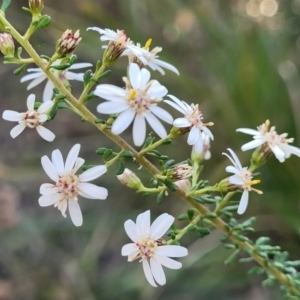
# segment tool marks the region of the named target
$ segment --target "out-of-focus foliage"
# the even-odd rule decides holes
[[[248,265],[235,264],[224,267],[224,261],[228,255],[219,241],[220,234],[216,232],[200,240],[192,233],[181,241],[189,249],[190,255],[182,260],[184,269],[167,272],[167,285],[154,289],[148,284],[138,263],[128,263],[120,254],[122,245],[129,242],[123,228],[124,221],[151,207],[153,218],[164,211],[177,216],[188,208],[178,199],[170,194],[159,207],[154,197],[143,198],[120,185],[114,176],[115,166],[98,181],[110,191],[108,200],[99,202],[81,199],[84,221],[82,228],[75,228],[69,218],[64,219],[56,209],[38,207],[39,185],[48,181],[40,165],[40,157],[58,148],[65,154],[77,142],[82,144],[81,156],[90,164],[102,163],[94,151],[101,146],[115,148],[113,144],[88,124],[81,122],[77,116],[68,111],[60,111],[54,122],[48,124],[58,137],[52,144],[41,140],[34,131],[27,130],[14,141],[9,137],[11,123],[1,120],[0,191],[0,299],[163,299],[237,299],[280,299],[278,289],[261,288],[261,278],[247,276]],[[254,128],[269,119],[279,132],[288,132],[290,136],[296,138],[295,145],[300,145],[300,79],[299,74],[300,54],[300,0],[225,0],[205,1],[167,0],[163,1],[137,0],[85,0],[45,1],[45,13],[52,16],[52,25],[33,36],[32,43],[40,54],[50,55],[55,48],[55,42],[67,28],[74,30],[80,29],[83,39],[76,52],[80,62],[95,62],[101,58],[102,51],[98,33],[85,30],[90,26],[115,29],[124,29],[131,39],[142,44],[149,38],[153,38],[153,46],[164,47],[160,57],[176,66],[180,72],[180,77],[167,71],[165,76],[152,72],[152,76],[166,86],[170,93],[188,102],[199,103],[205,119],[215,123],[212,129],[216,140],[212,143],[212,159],[206,163],[203,175],[213,183],[225,177],[225,167],[229,162],[220,154],[229,147],[236,151],[246,166],[249,162],[251,152],[242,153],[239,149],[250,137],[234,131],[240,127]],[[249,209],[242,218],[252,215],[257,216],[255,236],[270,235],[274,242],[289,251],[292,259],[299,258],[299,174],[300,160],[293,156],[282,165],[274,157],[260,170],[262,181],[258,188],[264,191],[263,195],[251,194]],[[19,83],[19,78],[12,75],[12,66],[2,66],[0,70],[1,86],[0,91],[1,109],[24,110],[27,97],[26,85]],[[27,5],[26,1],[14,1],[6,16],[23,33],[29,21],[29,15],[20,8]],[[122,86],[121,77],[125,75],[127,60],[123,58],[112,68],[112,75],[102,81]],[[173,155],[179,161],[190,155],[185,139],[175,140]],[[136,164],[126,166],[144,177],[145,185],[150,179]],[[79,95],[81,83],[74,83],[74,94]],[[92,110],[100,100],[94,99],[88,104]],[[33,91],[41,98],[43,85]],[[123,135],[131,142],[130,131]]]

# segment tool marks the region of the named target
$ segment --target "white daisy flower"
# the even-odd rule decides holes
[[[265,123],[257,127],[257,130],[246,128],[240,128],[235,131],[241,132],[252,135],[254,140],[245,144],[240,148],[244,151],[251,149],[256,148],[262,145],[266,145],[273,153],[277,159],[281,162],[283,162],[293,154],[300,157],[300,149],[294,146],[287,145],[295,140],[292,138],[287,138],[288,133],[279,134],[275,131],[276,127],[274,126],[270,128],[270,122],[268,119]]]
[[[73,70],[80,69],[92,66],[92,64],[88,63],[75,63],[69,68],[63,71],[57,70],[51,68],[50,70],[59,77],[62,81],[71,80],[83,81],[84,73],[75,73],[68,70]],[[21,78],[21,83],[32,80],[30,84],[27,86],[27,90],[29,90],[40,84],[42,82],[48,78],[40,68],[30,68],[26,70],[32,73],[26,75]],[[46,85],[43,92],[43,100],[44,102],[52,100],[54,84],[49,80],[47,80]],[[56,60],[52,65],[59,65],[60,60]],[[47,64],[47,61],[44,62]]]
[[[126,233],[133,242],[125,245],[122,248],[122,256],[128,256],[128,261],[132,261],[137,259],[141,261],[146,278],[151,285],[155,287],[157,286],[155,281],[160,285],[164,285],[166,282],[166,278],[162,266],[172,269],[177,269],[181,268],[182,264],[170,258],[171,257],[183,257],[188,254],[188,250],[182,246],[170,245],[164,245],[161,238],[167,231],[174,221],[174,217],[166,213],[160,215],[150,226],[150,212],[149,210],[137,216],[136,223],[131,220],[126,221],[124,225]]]
[[[165,75],[165,71],[162,68],[167,69],[179,75],[179,71],[172,65],[159,59],[157,53],[161,52],[163,48],[159,47],[154,47],[151,51],[149,50],[152,39],[149,39],[144,47],[142,47],[138,42],[135,47],[138,49],[134,52],[132,49],[125,50],[122,55],[123,56],[128,56],[129,60],[129,63],[133,62],[138,64],[142,67],[148,66],[149,67],[154,71],[158,71],[163,75]],[[138,51],[138,56],[134,53]]]
[[[21,113],[15,111],[9,110],[5,110],[3,113],[2,118],[8,121],[16,122],[20,123],[14,127],[10,132],[11,137],[14,138],[18,136],[26,127],[32,128],[36,128],[39,135],[45,140],[50,142],[54,140],[55,136],[51,131],[46,128],[42,126],[48,119],[47,111],[49,111],[53,105],[53,101],[48,101],[47,103],[43,103],[37,110],[34,110],[35,96],[34,94],[30,94],[27,99],[27,105],[28,111]]]
[[[184,114],[184,117],[175,119],[172,126],[179,128],[186,128],[191,127],[188,137],[187,141],[188,145],[194,146],[195,153],[202,153],[204,144],[202,133],[203,131],[212,141],[214,138],[211,132],[206,126],[212,126],[213,122],[205,123],[202,122],[203,117],[201,112],[198,108],[198,104],[196,105],[192,104],[190,105],[185,102],[180,100],[174,96],[168,95],[173,101],[167,100],[163,100],[168,104],[180,112]]]
[[[238,214],[243,214],[247,208],[249,196],[249,191],[254,191],[258,193],[258,194],[262,194],[263,193],[259,190],[253,188],[250,186],[256,184],[260,183],[260,180],[252,180],[253,176],[251,172],[245,167],[242,167],[242,166],[237,156],[232,149],[228,148],[229,153],[230,151],[231,157],[226,153],[221,153],[226,156],[230,159],[231,163],[232,161],[233,166],[228,166],[226,167],[226,171],[230,173],[231,173],[235,174],[229,177],[229,183],[233,185],[235,185],[239,188],[244,190],[239,204],[238,210]]]
[[[46,183],[41,185],[40,192],[42,195],[39,199],[39,204],[43,207],[53,205],[59,209],[64,217],[66,217],[66,211],[68,206],[71,219],[75,226],[82,226],[83,220],[81,210],[78,201],[78,195],[91,199],[95,199],[106,200],[108,193],[107,189],[87,182],[99,177],[103,175],[107,170],[106,165],[101,165],[90,168],[79,175],[75,175],[78,169],[83,165],[85,160],[78,157],[81,145],[76,143],[71,149],[64,164],[61,152],[57,149],[52,152],[52,161],[46,156],[42,157],[41,161],[43,168],[46,173],[55,183],[55,184]]]
[[[172,116],[165,110],[156,105],[163,100],[163,98],[167,93],[167,89],[155,80],[150,80],[150,72],[145,69],[140,69],[137,64],[131,63],[128,70],[129,78],[123,79],[126,83],[126,89],[120,88],[116,86],[108,84],[102,84],[97,86],[94,94],[109,101],[98,105],[97,110],[99,113],[108,114],[120,114],[114,122],[111,129],[114,134],[118,135],[128,128],[128,127],[133,121],[133,141],[136,146],[141,146],[145,140],[146,132],[146,120],[161,139],[166,138],[167,132],[157,117],[172,125],[173,120]]]
[[[138,57],[142,57],[142,51],[138,47],[134,46],[131,40],[127,36],[124,30],[120,30],[114,31],[110,29],[103,29],[96,27],[90,27],[86,30],[93,30],[99,32],[101,41],[109,41],[108,45],[101,46],[106,49],[104,55],[104,62],[108,65],[112,64],[114,61],[122,55],[124,51],[128,51],[128,53],[132,53]]]

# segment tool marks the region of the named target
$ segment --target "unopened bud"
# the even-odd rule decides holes
[[[66,30],[58,41],[57,44],[56,49],[57,53],[58,53],[63,56],[69,54],[73,52],[81,40],[80,33],[78,29],[74,34],[73,31],[68,29],[69,30]]]
[[[124,30],[119,30],[117,31],[118,37],[116,40],[111,40],[107,46],[103,54],[103,61],[106,66],[109,66],[115,62],[121,55],[125,50],[126,48],[126,43],[128,39],[128,38]]]
[[[0,51],[6,56],[14,56],[15,50],[14,42],[12,36],[9,34],[5,33],[1,33],[0,36]]]
[[[130,188],[137,190],[139,190],[143,188],[143,185],[140,180],[136,175],[135,173],[134,173],[130,170],[126,168],[125,168],[124,172],[120,175],[117,175],[117,177],[121,183],[129,187]]]
[[[202,138],[203,144],[202,151],[199,153],[195,151],[195,146],[193,146],[192,151],[191,157],[193,161],[197,162],[201,162],[203,159],[207,160],[211,158],[210,145],[210,137],[206,134],[203,131],[202,134]]]
[[[184,180],[180,180],[173,183],[177,186],[177,188],[181,190],[186,194],[190,191],[191,187],[191,184],[189,180],[187,179],[182,179]]]
[[[44,0],[29,0],[29,8],[32,14],[35,15],[39,15],[43,9],[44,7]]]
[[[187,164],[184,164],[177,166],[174,168],[168,170],[167,174],[167,178],[173,181],[176,181],[186,179],[192,176],[194,171],[192,166],[190,166]]]

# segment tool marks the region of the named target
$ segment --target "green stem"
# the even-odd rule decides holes
[[[213,186],[209,186],[199,190],[192,191],[187,195],[189,196],[193,196],[200,195],[212,192],[218,192],[219,190],[218,186],[217,184]]]
[[[84,104],[86,98],[88,94],[91,89],[91,88],[97,83],[92,80],[90,80],[88,84],[85,87],[78,100],[78,101],[80,104]],[[106,67],[105,64],[102,64],[100,68],[94,73],[93,77],[96,78],[104,72]]]
[[[224,208],[230,199],[236,192],[234,191],[235,192],[231,192],[227,193],[225,197],[221,200],[219,204],[216,208],[214,212],[214,213],[218,214],[220,211],[220,210]]]
[[[167,137],[156,142],[141,150],[138,155],[141,157],[143,156],[148,152],[155,149],[159,146],[163,144],[166,139],[170,139],[171,137],[170,133]]]
[[[175,238],[173,239],[171,239],[165,244],[169,245],[179,240],[188,232],[191,225],[195,225],[201,220],[202,216],[200,215],[198,215],[198,216],[194,218],[191,222],[177,233]]]
[[[41,68],[46,75],[53,83],[56,88],[59,89],[62,94],[66,95],[66,101],[79,115],[94,126],[103,133],[122,149],[125,149],[132,152],[135,157],[137,162],[140,164],[154,176],[160,171],[138,152],[121,138],[113,134],[101,124],[95,124],[96,117],[81,103],[84,102],[85,95],[93,85],[92,83],[81,96],[81,102],[78,101],[68,90],[64,85],[51,71],[47,69],[43,61],[36,52],[28,41],[17,32],[5,18],[1,13],[0,15],[0,22],[6,27],[9,32],[22,46],[33,59],[37,65]],[[273,275],[279,282],[287,288],[292,295],[299,295],[299,291],[290,282],[286,275],[272,265],[265,259],[256,254],[253,247],[250,243],[239,240],[232,235],[230,235],[230,226],[217,216],[216,218],[210,218],[211,224],[212,224],[221,231],[229,235],[229,238],[241,249],[243,249],[250,253],[251,257],[269,273]],[[191,197],[187,196],[183,190],[179,189],[175,193],[190,205],[196,209],[201,215],[210,214],[210,210],[205,206],[193,200]],[[212,191],[214,187],[209,187],[201,190],[200,195],[204,191]]]

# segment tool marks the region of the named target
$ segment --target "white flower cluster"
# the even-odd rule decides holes
[[[203,116],[198,104],[189,104],[172,95],[168,95],[168,89],[152,78],[150,72],[146,67],[165,75],[164,68],[179,75],[178,71],[174,66],[159,59],[157,55],[163,48],[157,47],[150,50],[150,39],[143,48],[138,43],[134,44],[127,36],[123,30],[116,31],[94,27],[87,28],[101,33],[100,40],[109,42],[104,46],[103,65],[108,66],[121,56],[127,56],[129,60],[127,76],[123,78],[125,88],[120,87],[109,84],[101,84],[96,87],[93,94],[106,100],[97,106],[97,112],[104,114],[117,114],[110,131],[116,135],[122,134],[133,122],[133,141],[136,146],[142,146],[146,138],[146,121],[161,139],[167,138],[168,134],[161,121],[172,124],[180,134],[188,131],[187,144],[193,147],[193,155],[206,159],[211,158],[210,147],[210,141],[215,138],[209,128],[214,123],[210,122],[203,122]],[[74,225],[80,227],[83,223],[82,213],[78,201],[79,196],[91,199],[105,200],[108,195],[107,189],[88,182],[101,176],[108,171],[105,165],[95,166],[78,175],[76,173],[84,165],[84,159],[78,157],[81,145],[77,144],[71,148],[64,164],[61,152],[57,149],[52,152],[51,159],[47,156],[41,157],[41,163],[45,172],[54,183],[45,183],[41,185],[39,203],[43,207],[52,205],[58,208],[65,218],[67,210]],[[174,218],[166,213],[162,214],[150,226],[150,210],[138,215],[135,223],[131,220],[124,222],[125,230],[132,242],[122,247],[121,254],[128,257],[128,261],[139,260],[142,264],[146,278],[152,286],[163,285],[167,282],[162,266],[173,269],[181,269],[181,263],[172,259],[185,256],[189,253],[185,247],[166,244],[162,237],[174,222]],[[3,119],[19,123],[9,132],[12,138],[17,137],[26,127],[35,128],[40,136],[47,141],[54,141],[55,135],[43,125],[52,118],[51,112],[55,103],[52,101],[54,84],[48,79],[43,94],[43,103],[35,103],[35,94],[30,94],[27,99],[27,111],[20,113],[10,110],[3,111]],[[290,145],[293,139],[287,138],[287,134],[277,134],[274,127],[269,128],[269,120],[256,130],[245,128],[236,129],[238,131],[252,135],[254,140],[242,146],[243,151],[259,147],[264,147],[275,155],[281,163],[292,154],[300,156],[300,149]],[[238,214],[244,213],[247,208],[250,190],[262,194],[262,192],[251,187],[261,181],[252,179],[253,175],[250,168],[243,167],[233,150],[228,149],[230,154],[224,153],[230,160],[232,165],[226,167],[226,171],[233,174],[226,179],[226,183],[232,187],[243,191],[238,208]],[[83,73],[77,74],[69,71],[93,66],[89,63],[78,63],[63,71],[49,69],[67,86],[69,80],[83,81]],[[183,164],[176,169],[172,170],[174,178],[178,179],[177,185],[188,192],[192,186],[188,178],[194,175],[193,168],[187,164]],[[30,68],[27,75],[21,78],[21,82],[32,81],[27,87],[28,91],[48,78],[40,68]],[[164,102],[184,115],[174,120],[170,113],[157,105]],[[131,178],[131,182],[126,184],[136,187],[141,185],[139,179]],[[54,62],[52,66],[56,66],[63,62],[59,59]],[[134,176],[129,171],[125,171],[127,177]],[[74,37],[79,41],[79,31]],[[74,50],[71,43],[67,50]],[[67,31],[65,35],[69,35],[71,31]],[[167,95],[170,99],[164,99]]]

